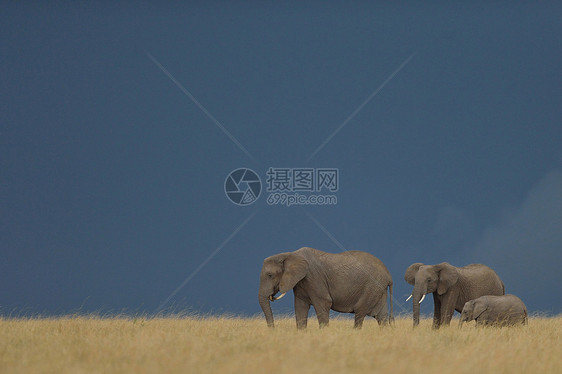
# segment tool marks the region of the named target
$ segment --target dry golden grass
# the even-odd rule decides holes
[[[342,373],[365,372],[400,373],[410,371],[425,372],[486,373],[562,373],[562,318],[531,318],[529,325],[510,328],[476,328],[473,322],[458,330],[456,321],[449,327],[435,331],[431,329],[431,320],[424,320],[415,331],[410,318],[397,319],[394,327],[379,328],[374,319],[366,320],[362,330],[354,330],[352,319],[333,319],[328,328],[319,330],[315,317],[311,319],[307,331],[297,331],[293,319],[277,317],[275,330],[267,329],[264,319],[220,318],[161,318],[151,319],[76,317],[52,319],[0,319],[0,371],[10,373],[175,373]]]

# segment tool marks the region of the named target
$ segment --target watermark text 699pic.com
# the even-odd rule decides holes
[[[333,205],[337,204],[337,196],[333,195],[304,195],[297,193],[292,194],[282,193],[270,193],[267,199],[267,203],[270,205],[284,205],[288,206],[295,205]]]

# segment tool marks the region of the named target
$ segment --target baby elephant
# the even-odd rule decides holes
[[[507,294],[502,296],[495,296],[489,295],[480,297],[466,302],[462,310],[459,327],[462,327],[463,322],[467,321],[476,320],[476,325],[494,325],[505,326],[519,324],[527,324],[527,309],[521,299],[514,295]]]

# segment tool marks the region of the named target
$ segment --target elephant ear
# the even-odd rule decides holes
[[[414,263],[407,268],[404,278],[406,282],[412,285],[415,285],[415,276],[419,269],[419,267],[423,265],[422,263]]]
[[[308,262],[300,255],[293,253],[288,254],[283,263],[283,273],[281,277],[279,288],[279,292],[284,293],[295,287],[296,284],[305,277],[308,271]]]
[[[487,309],[487,305],[485,303],[481,302],[473,302],[472,316],[470,317],[475,320]]]
[[[457,283],[458,279],[458,273],[455,267],[445,262],[436,266],[439,274],[439,279],[437,289],[438,295],[443,295],[451,287]]]

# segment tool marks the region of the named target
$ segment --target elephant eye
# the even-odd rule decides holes
[[[272,273],[267,273],[267,277],[270,278],[272,278],[273,277]]]

